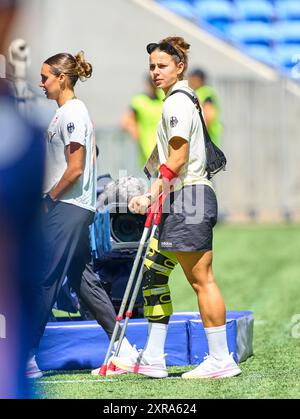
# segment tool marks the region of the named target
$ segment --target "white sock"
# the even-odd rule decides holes
[[[205,328],[205,332],[207,337],[209,350],[209,354],[218,360],[222,360],[226,358],[229,354],[227,343],[226,332],[226,325],[222,325],[224,326]]]
[[[122,342],[118,356],[123,357],[131,356],[131,355],[136,353],[137,352],[135,348],[133,348],[131,344],[129,342],[125,336],[122,341]],[[118,341],[117,340],[114,344],[114,349],[115,351],[118,345]]]
[[[168,326],[167,324],[159,323],[155,323],[149,322],[148,327],[148,337],[147,342],[145,348],[143,352],[147,360],[154,358],[162,358],[164,354],[164,349]]]

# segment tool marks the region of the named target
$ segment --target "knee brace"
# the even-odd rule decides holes
[[[171,297],[168,282],[170,275],[177,263],[176,255],[172,252],[162,251],[158,251],[158,242],[156,238],[152,238],[144,263],[143,270],[143,287],[144,309],[144,315],[149,321],[153,322],[168,323],[169,318],[173,311]]]

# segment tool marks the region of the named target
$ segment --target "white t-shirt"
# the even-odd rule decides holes
[[[71,142],[75,142],[84,146],[84,169],[83,173],[80,177],[59,199],[60,201],[72,204],[93,211],[96,209],[96,169],[94,161],[94,149],[93,126],[86,107],[83,102],[77,99],[67,101],[64,105],[57,109],[55,114],[48,128],[46,150],[46,170],[44,186],[44,193],[48,193],[60,180],[67,167],[66,148]]]
[[[212,183],[207,179],[205,146],[203,130],[200,118],[197,109],[191,100],[183,93],[178,92],[170,97],[170,94],[175,90],[180,89],[185,90],[190,93],[194,94],[193,90],[188,85],[188,81],[184,80],[176,83],[168,92],[164,101],[162,118],[158,126],[157,137],[157,142],[160,164],[165,163],[168,158],[169,152],[169,141],[174,137],[180,137],[186,140],[189,144],[189,154],[187,162],[181,170],[179,177],[174,186],[175,190],[181,189],[183,186],[199,184],[205,184],[212,187]]]

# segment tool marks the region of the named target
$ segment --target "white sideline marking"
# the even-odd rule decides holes
[[[119,380],[113,379],[104,378],[102,379],[95,379],[75,380],[52,380],[42,381],[38,381],[38,384],[56,384],[75,383],[85,383],[92,382],[90,383],[97,382],[116,382]],[[182,379],[181,376],[179,377],[167,377],[163,379]],[[126,382],[132,381],[137,382],[136,378],[131,380],[126,380]]]
[[[86,379],[84,380],[59,380],[39,381],[38,384],[54,384],[71,383],[79,383],[96,382],[100,382],[117,381],[113,379]]]

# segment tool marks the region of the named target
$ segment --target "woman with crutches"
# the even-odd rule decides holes
[[[56,100],[58,107],[48,129],[46,144],[46,169],[44,189],[44,200],[45,214],[44,221],[45,253],[46,257],[44,273],[41,285],[37,291],[39,297],[34,337],[33,355],[28,363],[27,374],[28,378],[37,378],[43,376],[36,363],[34,354],[37,350],[51,310],[66,276],[68,277],[69,283],[97,321],[104,329],[110,339],[115,325],[115,311],[109,298],[93,270],[91,253],[89,243],[89,226],[93,221],[96,208],[96,180],[95,147],[92,122],[85,104],[75,96],[74,88],[79,78],[82,81],[92,76],[92,66],[85,59],[82,51],[76,55],[60,53],[48,58],[42,65],[40,86],[48,99]],[[124,338],[120,352],[126,355],[135,353],[128,341]],[[114,374],[122,371],[114,370]]]
[[[158,43],[152,43],[147,46],[149,57],[150,75],[156,87],[162,89],[166,95],[163,109],[162,118],[157,130],[157,143],[160,168],[160,176],[152,185],[148,194],[133,198],[128,205],[132,212],[144,214],[152,200],[156,200],[162,190],[170,191],[169,199],[165,201],[159,232],[152,240],[144,262],[143,294],[145,301],[145,315],[149,322],[148,340],[144,349],[138,357],[128,357],[116,356],[111,360],[116,366],[130,372],[137,372],[151,377],[162,378],[168,376],[164,354],[164,348],[169,318],[172,313],[172,307],[168,282],[169,275],[178,261],[196,294],[200,312],[208,341],[209,354],[198,367],[182,375],[183,379],[231,377],[242,373],[227,348],[225,306],[212,270],[212,231],[217,219],[217,203],[212,184],[207,175],[205,147],[202,125],[197,109],[187,95],[177,90],[184,90],[190,94],[194,93],[183,78],[188,62],[187,52],[190,46],[181,37],[169,37]]]

